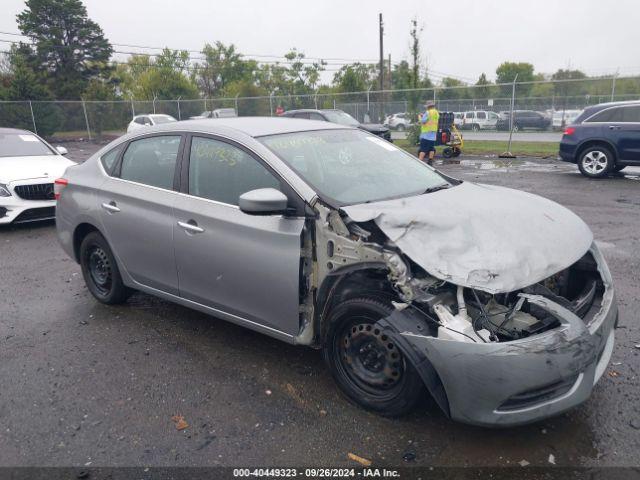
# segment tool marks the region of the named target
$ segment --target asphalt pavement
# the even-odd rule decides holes
[[[52,223],[0,228],[0,466],[214,466],[359,466],[346,457],[351,452],[385,466],[433,465],[438,466],[549,466],[552,460],[557,466],[640,466],[640,328],[638,321],[640,294],[640,169],[630,169],[626,174],[594,182],[579,175],[575,166],[547,160],[522,159],[506,162],[464,156],[440,167],[447,174],[466,180],[518,188],[550,198],[576,212],[590,225],[609,263],[617,290],[621,316],[612,363],[587,403],[563,415],[524,427],[495,430],[467,426],[448,421],[428,397],[411,416],[400,419],[382,418],[354,406],[339,393],[317,351],[289,345],[205,315],[143,294],[136,294],[123,306],[104,306],[95,301],[84,286],[79,266],[62,252]],[[74,158],[83,159],[96,147],[83,144],[68,145]],[[178,431],[178,416],[189,426]]]

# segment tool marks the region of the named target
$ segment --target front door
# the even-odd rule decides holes
[[[174,189],[174,179],[182,136],[173,134],[151,136],[130,142],[113,174],[103,185],[98,194],[99,206],[107,240],[121,265],[135,281],[147,286],[174,294],[178,293],[177,273],[173,251],[173,203],[177,194],[170,191]]]
[[[174,242],[179,281],[180,295],[187,299],[290,335],[297,335],[299,328],[299,289],[301,238],[304,221],[301,217],[277,215],[260,216],[243,213],[238,207],[239,196],[248,191],[260,188],[276,188],[286,192],[282,182],[261,160],[240,146],[218,138],[194,136],[188,143],[183,166],[182,191],[187,195],[180,195],[175,204]]]

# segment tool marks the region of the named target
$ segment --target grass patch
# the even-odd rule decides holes
[[[555,158],[557,156],[559,146],[558,142],[541,142],[513,141],[511,147],[511,152],[515,155],[539,157],[544,157],[551,156]],[[464,140],[463,154],[484,155],[498,155],[506,151],[507,146],[507,142],[503,141],[475,140]],[[406,140],[394,140],[394,144],[413,154],[417,153],[417,146],[412,145]],[[437,147],[438,153],[441,152],[443,147]]]

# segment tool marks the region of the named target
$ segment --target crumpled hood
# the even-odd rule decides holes
[[[507,188],[465,182],[449,189],[402,199],[342,207],[352,220],[359,222],[373,220],[386,235],[411,259],[435,277],[452,283],[493,293],[508,292],[534,284],[572,265],[587,252],[593,240],[593,235],[588,226],[574,213],[552,201],[532,194]]]
[[[60,155],[44,155],[42,156],[10,157],[0,157],[0,183],[8,184],[15,181],[40,178],[57,178],[62,176],[67,167],[76,163]]]

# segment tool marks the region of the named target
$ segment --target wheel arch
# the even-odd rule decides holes
[[[617,149],[614,144],[610,141],[605,139],[599,138],[590,138],[580,143],[576,149],[576,163],[578,163],[583,152],[587,149],[596,146],[603,146],[611,150],[614,156],[613,161],[615,165],[618,158],[618,153]]]
[[[99,233],[104,236],[104,234],[94,225],[88,222],[82,222],[75,227],[73,234],[73,248],[74,258],[77,263],[80,263],[80,247],[85,237],[90,233],[95,231]]]
[[[399,298],[388,278],[388,268],[384,264],[371,262],[341,268],[327,276],[321,284],[316,297],[315,321],[316,343],[320,347],[324,344],[329,324],[328,319],[333,308],[345,301],[353,298],[366,297],[389,303]]]

